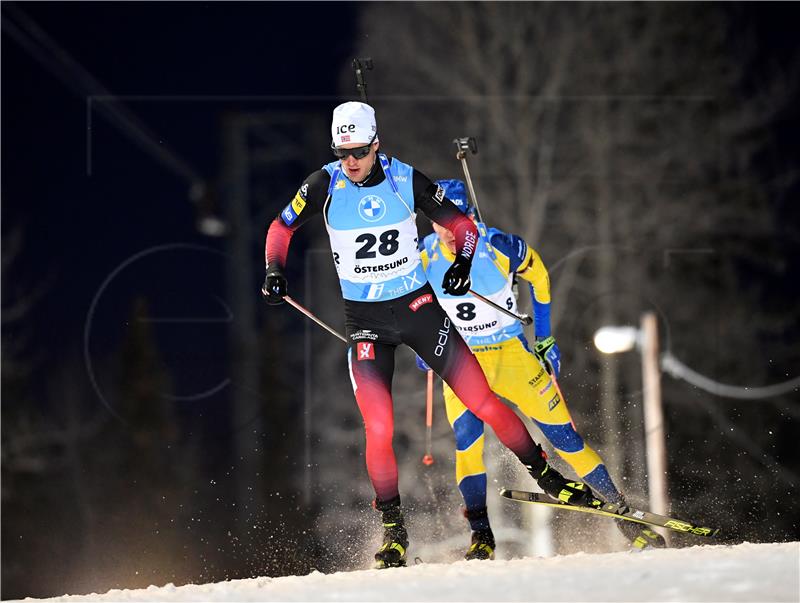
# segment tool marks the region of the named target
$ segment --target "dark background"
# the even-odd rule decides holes
[[[295,573],[336,568],[337,552],[322,548],[309,529],[318,506],[301,505],[296,477],[301,463],[302,320],[294,312],[268,313],[258,306],[254,325],[261,364],[254,399],[260,402],[259,497],[244,500],[237,490],[242,466],[236,443],[249,424],[235,419],[232,407],[239,356],[230,336],[241,316],[231,295],[233,252],[228,236],[211,237],[198,232],[197,221],[209,211],[225,219],[231,192],[225,173],[233,160],[225,151],[226,119],[245,114],[287,116],[288,133],[272,126],[254,134],[272,152],[294,158],[253,178],[247,204],[252,226],[245,252],[253,268],[249,284],[255,304],[262,279],[263,233],[305,175],[330,158],[325,147],[330,110],[338,101],[356,98],[348,66],[356,51],[380,42],[380,35],[357,33],[362,3],[3,3],[2,49],[3,382],[2,597],[8,598]],[[798,149],[796,9],[792,5],[718,4],[731,32],[746,31],[755,43],[744,86],[757,90],[762,70],[783,68],[791,101],[762,131],[772,151],[754,159],[754,168],[768,174],[778,164],[791,183],[769,198],[775,226],[764,257],[750,256],[737,264],[738,278],[758,288],[749,310],[783,335],[773,354],[767,337],[735,352],[769,368],[755,385],[785,380],[797,375],[798,305]],[[199,201],[190,199],[191,180],[112,125],[96,107],[103,102],[131,111],[155,136],[151,140],[189,165],[211,191]],[[120,101],[94,99],[87,115],[87,80],[58,60],[45,67],[15,36],[25,15]],[[778,502],[795,493],[797,392],[783,398],[787,412],[769,416],[762,428],[781,434],[769,449],[791,476],[774,482]],[[798,526],[790,508],[784,517],[750,515],[750,523],[768,522],[768,533],[747,532],[741,539],[798,539]],[[293,255],[321,237],[320,224],[294,237]],[[721,368],[716,375],[725,382],[748,383],[739,373]],[[296,147],[310,136],[319,144],[298,155]],[[290,272],[290,284],[303,281],[299,261]],[[714,487],[747,488],[748,467],[744,483],[716,482]]]
[[[331,36],[332,29],[355,19],[354,5],[318,3],[99,3],[3,3],[2,71],[3,323],[3,597],[42,596],[169,582],[204,581],[264,574],[269,564],[277,574],[309,570],[308,555],[292,552],[304,538],[292,535],[301,519],[285,499],[273,515],[261,508],[254,514],[271,522],[245,530],[232,525],[237,500],[230,487],[237,467],[231,442],[243,425],[232,424],[229,388],[188,401],[167,399],[162,393],[190,397],[212,390],[230,376],[229,328],[225,270],[226,239],[205,236],[197,231],[198,206],[189,199],[190,183],[94,111],[91,118],[91,163],[87,157],[87,92],[80,93],[81,77],[58,62],[55,68],[70,85],[40,63],[6,31],[6,20],[22,11],[113,95],[147,98],[123,103],[157,135],[157,142],[188,163],[217,190],[221,176],[223,116],[273,107],[307,110],[321,96],[326,117],[339,95],[338,78],[350,61],[348,36]],[[270,175],[285,192],[254,200],[251,291],[258,304],[263,273],[263,238],[269,220],[281,210],[292,187],[330,155],[323,146],[291,173]],[[298,453],[298,441],[284,437],[299,411],[286,403],[281,419],[267,423],[270,439],[264,461],[270,472],[270,490],[292,492],[280,467]],[[140,322],[141,318],[211,319],[216,322]],[[294,95],[312,100],[270,103],[269,97]],[[283,536],[279,552],[271,553],[271,536]],[[86,358],[92,363],[98,389],[92,388]],[[16,307],[25,306],[20,319],[11,319]]]

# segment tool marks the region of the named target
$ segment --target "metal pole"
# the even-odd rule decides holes
[[[650,508],[654,513],[668,514],[667,475],[667,463],[660,378],[658,331],[656,313],[648,312],[642,315],[641,322],[642,343],[641,348],[644,395],[644,414],[648,485]],[[669,531],[663,534],[669,545]]]
[[[480,210],[475,192],[469,170],[466,158],[468,149],[473,154],[477,154],[477,146],[476,139],[472,137],[455,138],[454,143],[458,148],[456,158],[460,160],[464,172],[469,194],[476,211],[479,222],[483,222],[482,216]]]
[[[471,289],[467,292],[481,301],[492,307],[496,310],[507,315],[508,316],[517,320],[525,326],[530,325],[533,321],[532,317],[526,314],[517,314],[497,304],[491,300]]]
[[[346,338],[324,322],[318,318],[310,311],[287,295],[284,296],[284,300],[296,309],[323,328],[346,344],[348,343]]]
[[[432,453],[432,431],[433,409],[433,391],[434,373],[432,369],[427,369],[427,376],[426,399],[426,429],[425,452],[422,461],[427,467],[434,463],[434,459]]]
[[[368,103],[366,79],[364,73],[365,70],[371,70],[373,67],[372,59],[367,57],[365,58],[357,58],[353,60],[352,65],[356,79],[356,84],[362,103]]]

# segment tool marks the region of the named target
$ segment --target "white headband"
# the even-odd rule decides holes
[[[331,130],[333,146],[336,147],[351,143],[359,143],[366,144],[377,140],[376,134],[377,132],[374,108],[364,103],[351,101],[339,105],[334,109]]]

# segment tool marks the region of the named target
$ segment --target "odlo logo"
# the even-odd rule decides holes
[[[358,361],[367,360],[375,360],[374,345],[372,342],[358,342],[357,347],[357,357]]]
[[[448,340],[451,324],[449,318],[445,317],[444,321],[443,326],[438,332],[438,337],[437,344],[435,348],[434,353],[437,357],[441,357],[443,353]]]

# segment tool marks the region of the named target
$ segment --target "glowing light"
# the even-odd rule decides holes
[[[606,354],[611,354],[629,351],[635,347],[639,337],[639,330],[631,326],[604,326],[597,330],[594,335],[594,344],[599,351]]]

